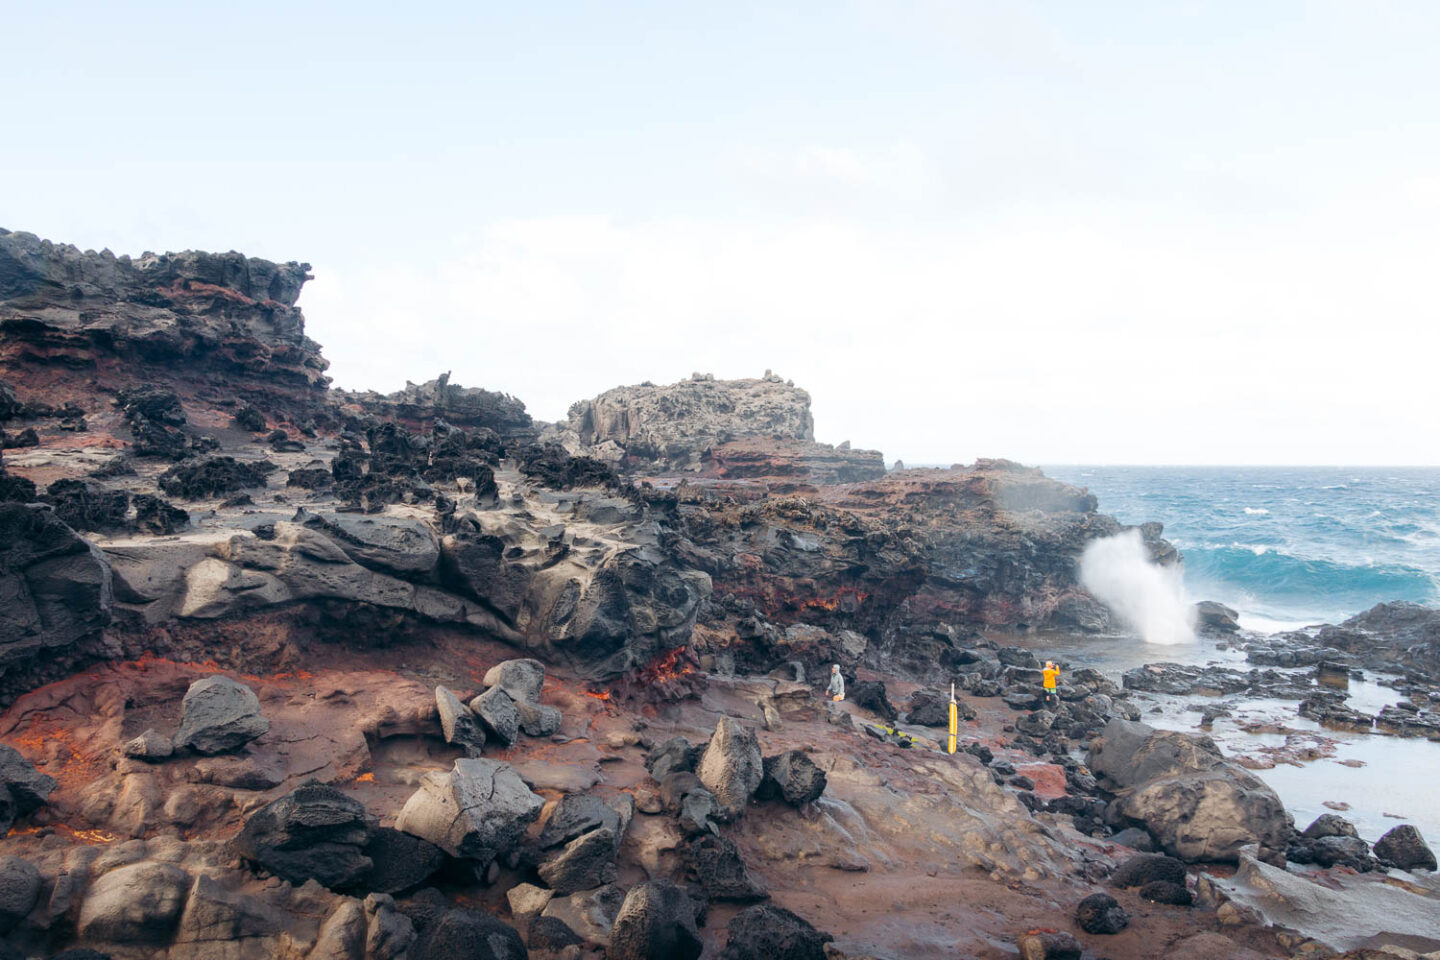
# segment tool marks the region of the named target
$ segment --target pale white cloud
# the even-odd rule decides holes
[[[753,376],[770,367],[811,390],[821,439],[877,447],[913,463],[1005,456],[1037,462],[1440,462],[1429,428],[1437,396],[1431,369],[1440,321],[1427,277],[1440,248],[1433,230],[1408,207],[1369,204],[1310,223],[1242,231],[1190,223],[1182,231],[1136,211],[1057,210],[966,225],[894,228],[840,220],[743,221],[552,218],[496,222],[443,262],[358,276],[319,274],[302,302],[340,385],[385,388],[453,369],[456,381],[516,393],[541,419],[561,418],[571,402],[622,383],[674,380],[701,369],[722,377]]]

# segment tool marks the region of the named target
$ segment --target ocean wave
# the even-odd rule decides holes
[[[1268,515],[1270,510],[1262,507],[1260,508],[1244,507],[1244,514],[1252,516],[1259,516]]]
[[[1268,600],[1293,606],[1298,603],[1326,608],[1360,609],[1378,602],[1393,600],[1425,601],[1437,598],[1436,581],[1424,570],[1397,563],[1346,564],[1330,560],[1300,557],[1262,545],[1234,544],[1226,547],[1189,549],[1185,553],[1186,579],[1245,592],[1263,604]]]

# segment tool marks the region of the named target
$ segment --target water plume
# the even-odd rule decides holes
[[[1139,633],[1147,643],[1165,645],[1194,642],[1194,609],[1187,596],[1179,566],[1161,566],[1151,561],[1139,530],[1131,529],[1112,536],[1091,541],[1086,547],[1080,561],[1080,582],[1093,596],[1105,603],[1119,620]]]

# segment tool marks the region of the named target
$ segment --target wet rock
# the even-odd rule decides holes
[[[810,758],[804,751],[792,750],[776,756],[765,758],[763,762],[763,776],[756,794],[758,800],[781,800],[792,806],[799,807],[819,799],[826,787],[826,775]]]
[[[388,827],[377,827],[363,848],[362,853],[373,864],[354,885],[361,890],[383,894],[399,894],[419,887],[445,864],[445,854],[438,847],[418,837]]]
[[[557,856],[539,867],[540,879],[559,895],[563,896],[582,891],[594,889],[615,881],[615,860],[619,844],[617,834],[609,828],[600,828],[589,832],[569,842]]]
[[[1071,934],[1061,931],[1035,931],[1024,934],[1017,938],[1016,944],[1021,960],[1080,960],[1082,953],[1082,947]]]
[[[697,930],[692,901],[687,893],[668,881],[661,879],[640,884],[629,891],[612,926],[605,960],[698,960],[703,950],[703,943]]]
[[[721,954],[721,960],[825,960],[824,945],[834,939],[828,934],[819,932],[809,923],[789,910],[769,904],[762,904],[745,909],[732,919],[727,928],[728,934],[726,946]]]
[[[374,826],[363,804],[330,786],[311,779],[291,793],[263,807],[246,821],[235,843],[237,852],[250,862],[297,885],[312,879],[333,890],[357,887],[375,865],[364,852],[373,835]]]
[[[470,708],[478,718],[485,731],[503,745],[507,746],[513,744],[518,737],[520,729],[520,716],[513,699],[503,688],[497,686],[486,691],[471,701]]]
[[[258,698],[250,688],[221,674],[193,682],[182,700],[182,719],[174,741],[177,749],[189,749],[206,754],[218,754],[238,750],[268,731],[270,724],[262,715]]]
[[[194,500],[265,486],[269,475],[276,467],[269,461],[243,462],[229,456],[220,456],[179,464],[160,475],[157,482],[163,491],[171,496]]]
[[[486,735],[474,713],[452,692],[444,686],[436,686],[435,698],[443,736],[446,742],[464,749],[468,757],[475,758],[481,756],[486,740]]]
[[[1113,886],[1125,888],[1139,887],[1151,882],[1160,881],[1184,885],[1187,873],[1185,863],[1175,858],[1158,854],[1147,854],[1132,857],[1120,864],[1110,876],[1110,882]]]
[[[1374,846],[1374,854],[1383,864],[1404,870],[1421,869],[1434,872],[1437,868],[1436,856],[1426,844],[1418,829],[1408,823],[1393,828],[1382,836]]]
[[[560,800],[542,830],[537,842],[541,849],[551,849],[567,843],[595,830],[608,829],[615,837],[618,845],[630,821],[614,807],[592,794],[567,794]]]
[[[657,783],[664,780],[667,775],[673,772],[692,772],[699,753],[686,738],[680,737],[673,737],[652,748],[648,754],[645,763],[647,769]]]
[[[515,770],[507,764],[481,759],[456,760],[451,772],[427,774],[398,817],[395,827],[435,844],[451,856],[475,860],[487,865],[496,856],[514,848],[543,807],[543,800],[528,788]]]
[[[1081,900],[1076,909],[1076,923],[1087,933],[1101,935],[1110,935],[1118,933],[1128,925],[1129,919],[1125,911],[1112,896],[1102,893],[1096,893]]]
[[[174,752],[174,745],[172,739],[164,736],[152,729],[147,729],[142,734],[127,742],[123,749],[125,756],[154,763],[161,762],[170,758]]]
[[[1137,893],[1141,898],[1151,902],[1170,905],[1183,906],[1190,906],[1193,902],[1193,896],[1183,884],[1167,882],[1160,879],[1143,884],[1138,888]]]
[[[728,838],[706,835],[692,841],[687,849],[689,871],[709,899],[733,902],[752,902],[769,899],[769,893],[764,884],[748,870],[735,844]]]
[[[159,944],[170,940],[191,887],[191,876],[179,867],[169,863],[143,862],[110,870],[91,884],[80,910],[77,929],[80,936],[89,941],[120,944],[141,943]]]
[[[1187,861],[1235,862],[1242,847],[1259,842],[1264,858],[1282,861],[1293,827],[1288,813],[1273,790],[1253,774],[1226,760],[1210,738],[1153,729],[1145,725],[1117,719],[1109,722],[1091,746],[1088,767],[1118,791],[1111,808],[1119,823],[1144,827],[1166,852]]]
[[[1238,621],[1238,612],[1231,608],[1215,601],[1201,601],[1193,605],[1197,629],[1203,633],[1236,633],[1240,628]]]
[[[763,778],[763,758],[754,732],[728,716],[720,719],[712,737],[696,765],[696,775],[718,802],[718,816],[723,821],[732,820],[742,815]]]
[[[0,937],[12,931],[34,908],[40,893],[42,880],[40,871],[28,861],[17,857],[7,856],[0,859]]]
[[[424,929],[409,953],[410,960],[524,960],[528,955],[524,942],[516,930],[493,916],[475,910],[452,909]]]

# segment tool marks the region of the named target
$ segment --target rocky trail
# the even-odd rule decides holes
[[[1415,828],[1402,825],[1370,845],[1339,817],[1299,830],[1273,790],[1208,738],[1140,724],[1152,697],[1256,694],[1292,700],[1326,722],[1429,737],[1436,635],[1424,614],[1402,608],[1287,639],[1240,637],[1255,667],[1148,665],[1118,677],[1067,663],[1057,703],[1045,703],[1030,638],[1040,630],[1084,638],[1115,629],[1109,610],[1080,587],[1076,563],[1087,542],[1126,530],[1086,492],[1009,461],[887,473],[880,454],[817,442],[807,393],[778,377],[624,387],[576,404],[561,424],[533,422],[518,399],[440,378],[388,395],[331,390],[295,302],[309,267],[195,252],[118,259],[0,231],[0,819],[0,957],[338,958],[905,958],[1327,956],[1388,944],[1435,950],[1433,856]],[[1409,700],[1374,718],[1346,715],[1341,677],[1385,667]],[[1180,562],[1157,524],[1136,529],[1153,563]],[[942,750],[951,683],[960,691],[960,752]],[[848,684],[842,703],[822,695],[832,663]]]

